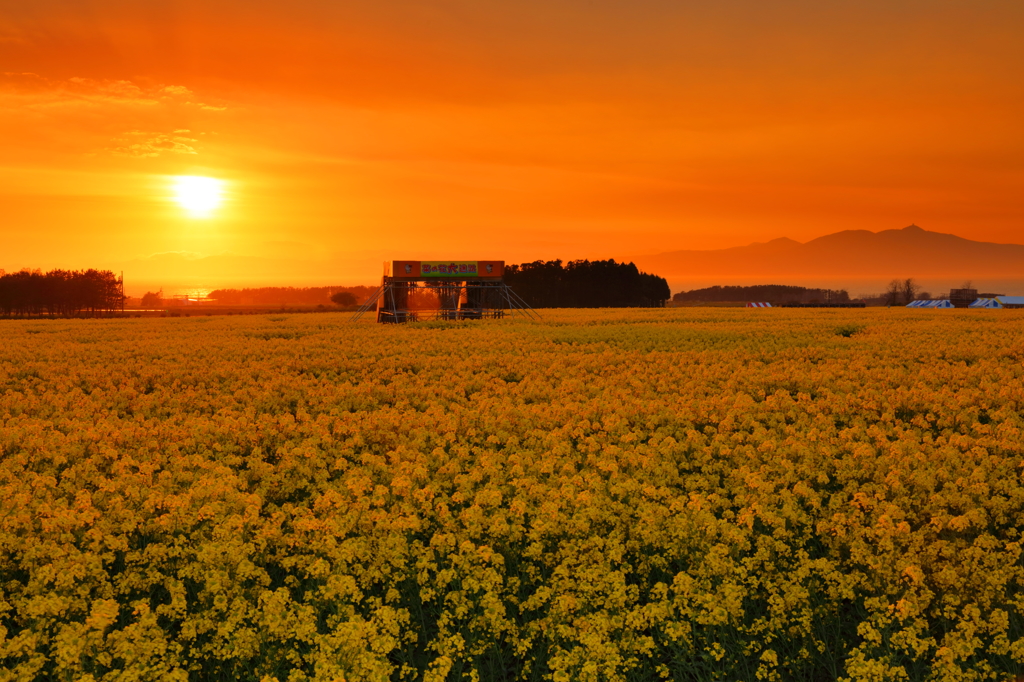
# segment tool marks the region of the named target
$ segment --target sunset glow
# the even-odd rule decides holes
[[[232,255],[214,270],[219,278],[253,284],[367,284],[380,277],[380,262],[395,258],[503,258],[509,263],[554,258],[631,258],[683,249],[722,249],[785,237],[804,242],[838,231],[899,229],[909,225],[989,242],[1024,242],[1024,127],[1024,3],[782,3],[590,3],[580,0],[462,3],[305,0],[244,6],[235,0],[71,3],[40,0],[9,4],[0,23],[0,201],[6,240],[0,258],[1,268],[107,266],[159,287],[178,270],[156,266],[184,252]],[[231,177],[230,202],[218,205],[210,188],[186,188],[179,205],[153,201],[141,177]],[[196,234],[180,229],[182,217],[218,220],[218,244],[196,244]]]
[[[213,178],[197,176],[180,176],[173,179],[174,200],[192,217],[201,218],[207,218],[220,206],[223,200],[223,182]]]

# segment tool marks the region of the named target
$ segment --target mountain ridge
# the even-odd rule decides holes
[[[779,276],[872,278],[877,277],[959,277],[976,278],[1000,276],[1024,277],[1024,245],[974,241],[952,234],[928,231],[915,224],[904,228],[872,232],[868,230],[846,230],[821,236],[803,243],[784,237],[743,246],[712,250],[681,250],[632,258],[639,268],[667,277],[692,276],[749,277]]]

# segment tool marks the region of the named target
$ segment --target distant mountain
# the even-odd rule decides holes
[[[1024,245],[979,242],[948,234],[933,232],[912,225],[902,229],[874,232],[863,230],[849,230],[827,235],[804,243],[785,238],[721,250],[687,250],[631,258],[641,269],[668,278],[708,279],[745,278],[808,278],[815,277],[829,280],[907,277],[924,278],[932,277],[978,279],[1000,277],[1024,278]]]

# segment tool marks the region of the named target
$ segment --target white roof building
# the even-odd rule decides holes
[[[1000,296],[995,299],[1004,307],[1024,307],[1024,296]]]

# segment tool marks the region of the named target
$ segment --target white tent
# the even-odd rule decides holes
[[[999,300],[992,298],[978,298],[968,306],[971,308],[998,309],[1003,307]]]
[[[905,307],[922,308],[932,308],[951,309],[956,307],[948,300],[918,300],[910,303]]]
[[[750,307],[759,308],[768,308],[772,307],[771,302],[748,302],[745,307],[752,308]]]

